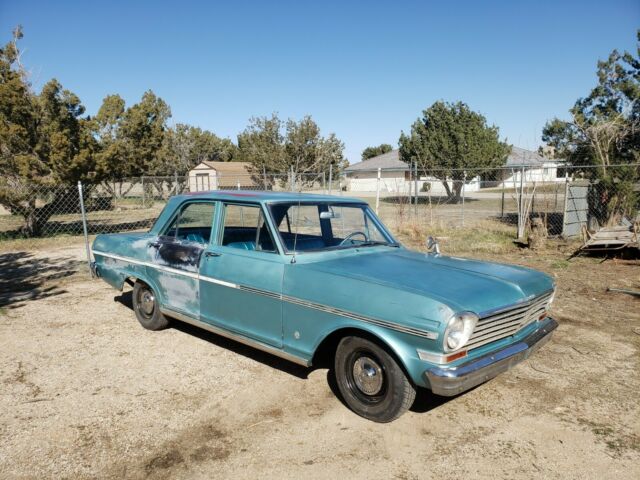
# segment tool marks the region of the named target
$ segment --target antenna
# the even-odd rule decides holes
[[[299,222],[299,218],[301,202],[300,193],[298,193],[298,204],[297,208],[295,224],[296,228],[294,235],[293,254],[293,258],[292,256],[291,264],[296,263],[296,251],[297,241],[298,231],[300,227]]]
[[[300,192],[298,192],[298,206],[296,214],[296,222],[295,220],[296,230],[294,234],[293,254],[292,258],[291,263],[296,263],[296,253],[298,230],[300,226],[299,223],[299,217],[301,201]],[[296,165],[295,170],[293,173],[292,183],[295,187],[295,179],[297,175],[299,162],[299,156],[296,159]]]

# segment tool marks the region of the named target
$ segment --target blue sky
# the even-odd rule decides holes
[[[171,105],[174,122],[188,122],[234,140],[251,116],[278,112],[283,119],[311,114],[325,133],[334,132],[345,142],[347,158],[358,162],[362,148],[384,142],[396,145],[401,130],[407,131],[422,110],[437,100],[464,101],[496,125],[511,144],[534,149],[540,144],[540,131],[547,119],[566,115],[569,107],[595,84],[596,62],[615,48],[635,50],[635,31],[640,25],[640,1],[596,1],[411,2],[339,1],[293,2],[200,2],[122,1],[45,2],[0,0],[0,31],[6,42],[14,25],[24,25],[23,62],[31,69],[35,87],[54,77],[80,96],[90,114],[95,114],[105,94],[120,93],[129,104],[136,102],[145,90],[151,89]]]

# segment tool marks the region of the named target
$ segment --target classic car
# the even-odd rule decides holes
[[[172,197],[149,232],[98,235],[93,244],[93,273],[118,289],[131,284],[134,312],[144,329],[157,330],[167,327],[172,319],[188,323],[308,367],[320,360],[318,355],[330,355],[336,382],[346,404],[357,414],[377,422],[390,422],[404,413],[413,403],[417,388],[428,388],[436,395],[453,396],[477,386],[516,365],[549,340],[557,324],[548,314],[556,286],[549,276],[527,268],[442,255],[435,244],[427,253],[409,250],[399,243],[364,201],[345,197],[278,192],[210,191]]]

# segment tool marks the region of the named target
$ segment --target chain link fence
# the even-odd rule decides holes
[[[344,182],[348,195],[366,199],[385,222],[393,228],[401,228],[405,225],[416,225],[441,228],[477,228],[509,230],[515,238],[525,239],[532,224],[540,225],[547,236],[572,238],[581,236],[585,229],[592,231],[605,226],[622,224],[630,226],[639,220],[640,202],[640,164],[607,167],[607,180],[600,180],[595,167],[565,167],[555,164],[550,165],[509,167],[490,170],[431,170],[425,173],[414,168],[359,170],[347,173]]]
[[[58,186],[23,184],[12,186],[10,201],[0,207],[0,241],[28,237],[74,236],[83,234],[83,206],[88,235],[129,231],[143,231],[149,229],[171,196],[184,193],[217,189],[287,191],[351,196],[366,200],[389,227],[396,230],[414,224],[428,229],[474,228],[507,232],[515,238],[525,238],[532,223],[542,226],[548,236],[579,237],[586,229],[593,230],[611,224],[631,225],[638,220],[640,189],[640,165],[609,166],[608,181],[599,180],[593,167],[523,166],[490,170],[438,171],[421,172],[413,168],[393,170],[373,169],[337,174],[330,172],[225,174],[219,173],[195,174],[185,177],[159,177],[147,176],[89,184]]]

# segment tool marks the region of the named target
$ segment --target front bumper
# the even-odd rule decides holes
[[[536,330],[518,342],[502,349],[453,367],[435,367],[428,370],[424,374],[433,393],[444,396],[453,396],[470,389],[506,371],[526,359],[548,341],[559,324],[553,319],[547,316],[540,324]]]

